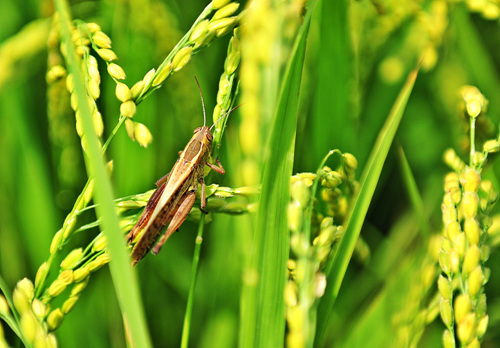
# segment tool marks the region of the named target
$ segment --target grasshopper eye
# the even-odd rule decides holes
[[[195,129],[193,133],[194,134],[195,134],[201,131],[202,129],[202,127],[199,127]]]

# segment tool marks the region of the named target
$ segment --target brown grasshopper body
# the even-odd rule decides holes
[[[187,217],[195,201],[195,193],[199,182],[201,186],[201,208],[202,212],[206,204],[204,177],[204,165],[208,166],[221,174],[225,173],[219,161],[217,166],[208,162],[212,147],[213,137],[207,125],[196,129],[190,141],[180,155],[171,172],[156,183],[157,188],[149,200],[138,222],[127,236],[128,243],[137,240],[132,251],[132,266],[144,258],[148,251],[152,250],[153,254],[157,254],[170,235],[178,229]],[[155,244],[163,228],[168,225],[167,230],[155,246]]]

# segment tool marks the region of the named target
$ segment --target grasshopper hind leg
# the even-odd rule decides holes
[[[151,252],[155,255],[159,253],[163,245],[166,241],[182,224],[186,218],[190,211],[194,203],[195,199],[195,191],[189,190],[191,191],[187,191],[179,203],[180,204],[173,217],[166,231],[161,238],[153,248]]]
[[[201,198],[200,207],[200,211],[205,214],[209,214],[207,213],[209,212],[205,211],[206,203],[206,195],[204,178],[203,177],[199,177],[201,178],[197,181],[201,184]]]

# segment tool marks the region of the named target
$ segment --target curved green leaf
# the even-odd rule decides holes
[[[337,296],[363,224],[370,203],[382,170],[387,155],[394,138],[417,76],[418,68],[411,72],[406,82],[398,96],[388,117],[384,125],[379,134],[361,178],[360,190],[357,196],[352,210],[346,226],[346,231],[333,258],[330,261],[327,267],[327,286],[325,294],[319,304],[316,337],[316,347],[320,343],[327,326],[329,316],[333,309]]]
[[[91,117],[91,112],[87,102],[84,87],[84,78],[79,67],[79,63],[71,37],[70,26],[71,18],[67,2],[63,0],[56,0],[55,5],[60,17],[60,27],[63,44],[67,49],[66,58],[69,72],[74,76],[75,92],[77,96],[87,148],[86,164],[89,177],[93,177],[95,181],[95,200],[97,205],[96,210],[99,218],[102,222],[101,229],[107,238],[111,256],[110,269],[119,303],[123,314],[126,330],[130,333],[131,347],[151,347],[144,314],[140,300],[138,287],[130,266],[130,259],[125,246],[123,237],[115,210],[111,185],[98,144]]]

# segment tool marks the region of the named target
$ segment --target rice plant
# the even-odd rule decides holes
[[[324,1],[218,0],[188,3],[166,0],[108,2],[55,0],[26,3],[7,0],[2,3],[0,37],[0,224],[0,347],[69,347],[84,345],[95,347],[418,347],[494,347],[500,340],[496,328],[500,321],[497,266],[500,224],[498,205],[499,102],[494,98],[500,91],[496,50],[500,4],[494,1]],[[199,131],[210,126],[210,134]]]

